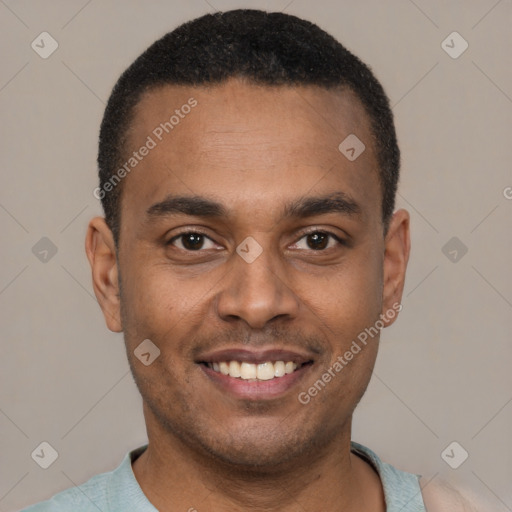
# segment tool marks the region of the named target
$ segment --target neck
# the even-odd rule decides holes
[[[192,512],[196,510],[270,512],[287,512],[296,511],[299,503],[301,509],[312,511],[333,512],[337,511],[357,512],[365,510],[385,511],[383,492],[379,477],[369,465],[350,451],[350,426],[326,447],[314,454],[304,454],[300,460],[289,461],[281,467],[265,468],[249,468],[230,465],[196,449],[192,449],[174,436],[148,428],[149,442],[147,450],[133,463],[134,474],[146,496],[159,511],[184,510]]]

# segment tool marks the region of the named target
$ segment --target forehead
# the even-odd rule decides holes
[[[123,185],[123,209],[139,209],[170,194],[188,194],[201,195],[249,209],[251,205],[270,211],[279,204],[311,192],[331,192],[339,190],[380,211],[380,190],[377,165],[369,119],[361,103],[352,91],[328,90],[318,87],[261,86],[234,79],[219,85],[195,87],[189,86],[163,86],[146,93],[137,105],[128,136],[130,149],[127,156],[151,140],[154,146],[138,165]],[[350,161],[339,149],[340,143],[353,135],[363,142],[365,150],[356,160]]]

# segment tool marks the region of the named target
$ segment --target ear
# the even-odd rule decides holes
[[[120,300],[118,276],[118,265],[116,257],[115,245],[112,233],[103,217],[95,217],[89,223],[86,237],[85,246],[88,259],[91,266],[94,292],[104,315],[107,326],[112,332],[121,332],[122,328],[120,308]]]
[[[386,327],[392,324],[398,316],[396,313],[401,310],[401,302],[405,280],[405,275],[410,252],[410,218],[409,214],[406,210],[400,209],[395,212],[391,218],[387,234],[385,240],[385,249],[383,267],[383,306],[382,313],[384,322]],[[394,311],[393,315],[389,314],[390,311]]]

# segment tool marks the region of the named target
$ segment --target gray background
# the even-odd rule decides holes
[[[396,0],[390,1],[252,1],[205,0],[129,2],[115,1],[0,1],[0,42],[3,52],[0,76],[1,154],[0,222],[2,231],[2,263],[0,269],[0,317],[2,337],[0,364],[0,511],[10,511],[44,498],[118,465],[126,452],[146,441],[140,398],[128,370],[122,336],[108,332],[92,291],[90,273],[83,248],[87,219],[102,211],[95,197],[97,134],[105,102],[119,73],[146,47],[177,24],[207,12],[248,6],[296,14],[319,24],[372,66],[392,100],[403,157],[403,175],[397,204],[411,211],[413,247],[400,320],[385,332],[373,380],[356,414],[353,439],[374,449],[383,459],[405,470],[464,483],[491,500],[496,511],[512,510],[512,432],[511,313],[512,200],[511,145],[512,85],[512,4],[511,0],[449,1]],[[30,456],[41,441],[48,441],[60,454],[54,464],[44,471]],[[468,451],[470,457],[457,469],[450,469],[440,454],[454,440]],[[45,30],[60,44],[56,52],[44,60],[30,47],[33,40]],[[470,44],[467,50],[455,60],[444,51],[440,43],[455,30]],[[41,253],[46,242],[31,249],[45,236],[59,249],[55,255]],[[459,246],[442,247],[454,236]],[[462,258],[462,243],[469,250]],[[452,458],[461,457],[457,447]]]

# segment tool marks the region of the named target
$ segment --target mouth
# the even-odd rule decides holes
[[[209,379],[223,390],[239,398],[254,400],[260,400],[274,398],[283,394],[288,391],[298,383],[314,363],[313,358],[307,355],[291,351],[273,350],[254,352],[243,350],[225,350],[202,356],[200,360],[196,361]]]
[[[226,361],[206,363],[208,367],[214,371],[223,375],[248,381],[266,381],[283,377],[292,373],[298,369],[300,366],[292,361],[268,361],[258,364],[243,362],[233,360],[228,362]],[[303,363],[300,367],[304,365],[309,363]]]

